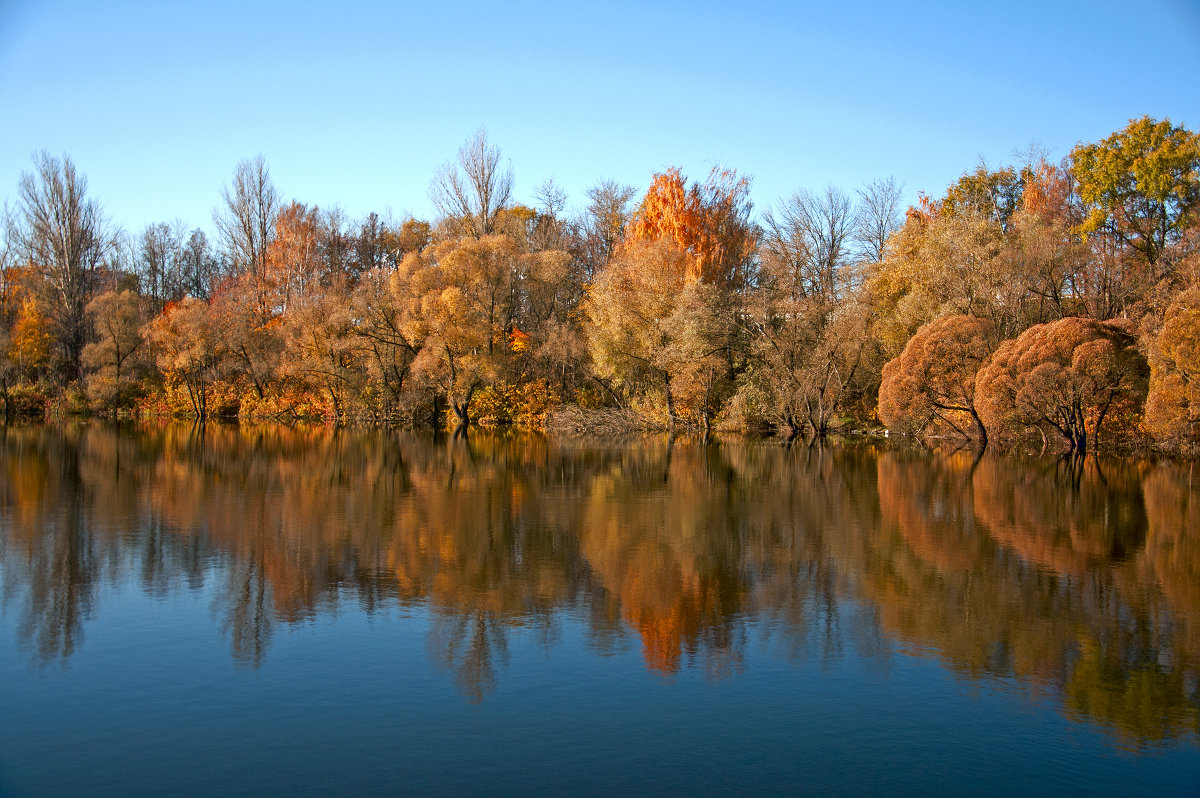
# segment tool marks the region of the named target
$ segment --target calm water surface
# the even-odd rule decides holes
[[[809,449],[734,442],[710,445],[654,438],[611,444],[480,435],[457,441],[377,430],[187,427],[120,429],[92,426],[0,429],[0,795],[639,792],[705,794],[759,792],[1200,794],[1200,487],[1191,466],[1176,463],[930,454],[859,445]]]

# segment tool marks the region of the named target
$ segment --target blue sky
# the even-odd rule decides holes
[[[798,189],[834,184],[851,191],[869,180],[893,175],[911,200],[921,190],[936,194],[982,157],[995,166],[1035,142],[1058,159],[1079,141],[1096,141],[1145,113],[1200,130],[1200,1],[1188,0],[1126,2],[738,3],[380,3],[100,2],[0,1],[0,198],[15,201],[17,181],[37,149],[69,154],[112,219],[134,233],[151,221],[179,219],[212,231],[212,211],[239,158],[262,153],[283,196],[323,206],[338,204],[353,218],[374,210],[432,216],[427,190],[433,171],[481,124],[513,164],[517,199],[531,202],[536,185],[553,176],[580,207],[586,187],[608,177],[645,189],[653,172],[675,165],[697,178],[718,162],[751,176],[757,210]]]

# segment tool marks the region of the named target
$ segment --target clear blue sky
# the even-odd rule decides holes
[[[428,185],[434,170],[481,124],[514,165],[517,199],[531,201],[535,186],[553,175],[580,207],[585,187],[609,177],[644,189],[653,173],[674,164],[696,178],[718,162],[751,176],[758,210],[799,189],[835,184],[851,191],[867,180],[894,175],[912,199],[920,189],[936,194],[981,157],[994,166],[1034,142],[1060,158],[1077,142],[1098,140],[1144,113],[1200,130],[1200,1],[1191,0],[897,3],[893,2],[575,3],[564,2],[396,3],[88,2],[0,0],[0,198],[15,201],[17,180],[38,148],[71,156],[112,220],[137,233],[147,222],[179,218],[212,231],[211,213],[238,159],[262,153],[283,196],[324,206],[338,204],[352,217],[387,208],[429,218]]]

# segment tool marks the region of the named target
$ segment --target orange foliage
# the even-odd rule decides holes
[[[292,202],[281,210],[276,221],[276,234],[267,251],[267,279],[270,287],[275,293],[274,304],[285,310],[294,299],[302,299],[311,292],[319,275],[320,259],[318,249],[320,234],[317,208],[309,208],[302,203]]]
[[[29,378],[48,361],[52,338],[48,328],[49,323],[35,299],[27,296],[22,301],[20,311],[12,330],[10,348],[11,356],[21,370]]]
[[[1084,450],[1094,441],[1107,420],[1109,428],[1120,434],[1131,434],[1147,392],[1148,368],[1145,357],[1137,351],[1135,338],[1120,324],[1081,318],[1065,318],[1056,322],[1034,326],[1015,339],[1002,343],[989,363],[980,370],[976,382],[976,404],[983,423],[1003,437],[1018,437],[1030,427],[1058,433],[1073,449]]]
[[[1042,221],[1047,222],[1062,218],[1066,215],[1071,198],[1071,184],[1064,171],[1043,161],[1034,168],[1025,180],[1021,202],[1022,210],[1035,216]]]
[[[686,279],[739,287],[746,278],[745,269],[756,243],[756,236],[749,222],[749,180],[738,177],[735,171],[714,168],[705,182],[686,186],[686,179],[677,167],[655,176],[639,208],[626,231],[625,244],[665,240],[688,255]]]
[[[1200,438],[1200,350],[1200,285],[1179,294],[1169,309],[1152,351],[1150,388],[1146,404],[1147,427],[1161,444],[1174,448],[1194,449]]]
[[[990,320],[963,315],[941,317],[920,328],[907,345],[901,355],[884,366],[878,404],[880,419],[893,431],[921,432],[930,422],[939,433],[953,431],[968,437],[973,435],[986,442],[986,432],[975,408],[975,384],[977,371],[995,347],[996,327]]]

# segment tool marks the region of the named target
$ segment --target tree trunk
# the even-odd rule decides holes
[[[670,375],[664,375],[667,405],[670,427],[674,429],[677,418],[677,414],[670,383]]]

